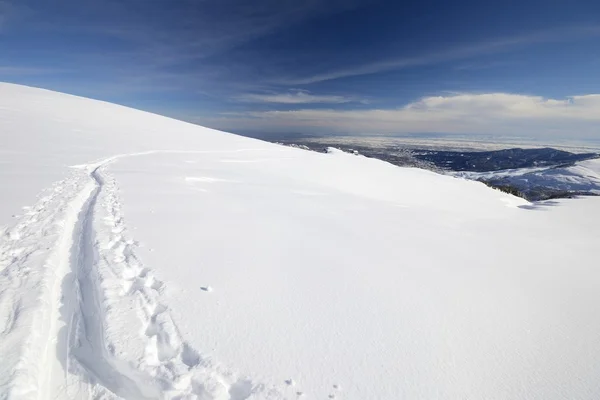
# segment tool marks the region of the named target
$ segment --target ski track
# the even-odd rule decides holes
[[[160,296],[166,284],[156,279],[152,270],[144,266],[136,254],[137,242],[129,238],[119,201],[117,182],[106,173],[106,166],[122,157],[146,155],[170,151],[151,151],[140,153],[117,155],[92,164],[75,166],[71,175],[45,191],[34,207],[24,207],[24,214],[13,228],[0,230],[0,354],[8,355],[0,364],[0,399],[119,399],[161,399],[238,400],[281,399],[285,397],[276,389],[236,375],[202,355],[183,338]],[[232,153],[259,149],[241,149],[232,151],[179,151],[171,153]]]

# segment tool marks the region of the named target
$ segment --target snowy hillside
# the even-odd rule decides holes
[[[599,399],[600,341],[598,252],[600,197],[532,204],[475,182],[334,151],[323,154],[253,140],[106,103],[20,86],[0,84],[0,225],[4,225],[0,242],[0,399],[199,399],[203,400],[316,399]]]

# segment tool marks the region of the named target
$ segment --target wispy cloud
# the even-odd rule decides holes
[[[26,54],[25,62],[33,60],[31,67],[44,67],[43,63],[55,58],[58,65],[73,65],[90,79],[84,87],[98,87],[98,95],[104,97],[108,86],[117,86],[119,92],[159,91],[175,89],[190,92],[211,91],[222,96],[222,102],[237,92],[259,90],[264,86],[254,77],[256,69],[251,56],[248,62],[234,62],[228,58],[234,49],[266,35],[295,26],[311,19],[333,14],[359,6],[364,0],[308,0],[299,2],[292,0],[262,0],[184,1],[173,7],[168,1],[120,0],[105,0],[101,2],[72,0],[64,0],[55,4],[30,0],[0,0],[0,30],[4,20],[9,20],[10,34],[17,38],[23,32],[27,34],[45,35],[55,48],[34,45],[11,50],[17,55]],[[0,69],[3,76],[32,75],[39,74],[42,68],[11,68]],[[71,47],[66,41],[82,36],[92,44],[81,48],[78,41]],[[19,20],[15,23],[15,3],[19,10]],[[143,88],[142,81],[148,85]]]
[[[600,36],[600,27],[594,26],[563,29],[557,29],[541,31],[519,36],[510,37],[497,40],[465,45],[411,57],[406,57],[382,60],[360,65],[344,68],[303,77],[286,78],[276,81],[280,84],[295,85],[303,85],[356,76],[360,76],[427,65],[432,65],[467,59],[474,57],[504,52],[517,48],[541,43],[561,41],[583,36]]]
[[[317,129],[355,134],[444,133],[478,134],[531,135],[596,136],[600,134],[600,94],[589,94],[556,99],[525,95],[501,93],[489,93],[487,94],[461,94],[426,97],[396,109],[345,110],[321,109],[307,109],[284,111],[251,112],[225,118],[220,121],[223,126],[267,127],[286,130],[304,128]]]
[[[55,68],[31,67],[18,66],[14,66],[0,65],[0,76],[14,76],[37,75],[41,75],[56,74],[60,73],[69,72],[69,69]]]
[[[0,0],[0,31],[2,31],[6,26],[9,20],[10,16],[14,11],[14,7],[11,2],[10,4],[9,2],[4,0]]]
[[[291,91],[280,93],[274,93],[260,94],[252,93],[244,94],[234,97],[235,100],[244,102],[261,103],[299,104],[310,104],[323,103],[338,104],[354,102],[360,102],[364,103],[367,102],[356,97],[333,95],[316,95],[304,90],[289,90]]]
[[[175,7],[161,8],[154,4],[140,8],[136,3],[146,4],[144,1],[134,1],[106,0],[102,2],[86,4],[87,12],[91,10],[100,16],[99,21],[113,20],[111,24],[102,23],[91,25],[76,26],[76,30],[85,30],[117,38],[131,43],[140,49],[139,54],[146,56],[158,65],[175,65],[219,54],[280,29],[286,29],[310,19],[357,7],[363,0],[308,0],[300,2],[289,0],[238,1],[234,0],[214,1],[185,1]],[[81,8],[79,0],[64,0],[73,3],[74,8]],[[162,22],[177,20],[176,27],[168,23],[168,30]],[[157,19],[155,14],[157,9],[166,14]]]
[[[469,62],[458,65],[454,67],[454,70],[459,71],[476,71],[493,69],[520,66],[524,64],[524,63],[520,61],[510,60],[496,60],[492,61],[474,62]]]

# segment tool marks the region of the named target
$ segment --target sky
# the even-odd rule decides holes
[[[424,135],[441,134],[513,136],[539,140],[569,139],[600,142],[600,0],[489,1],[269,0],[0,0],[0,81],[24,84],[113,102],[232,132],[257,136],[296,134],[317,135]]]

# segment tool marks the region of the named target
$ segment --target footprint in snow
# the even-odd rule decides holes
[[[295,385],[295,381],[291,378],[284,381],[288,386],[293,386]]]
[[[213,290],[211,286],[202,286],[204,287],[199,288],[203,291],[207,292],[211,292]]]

